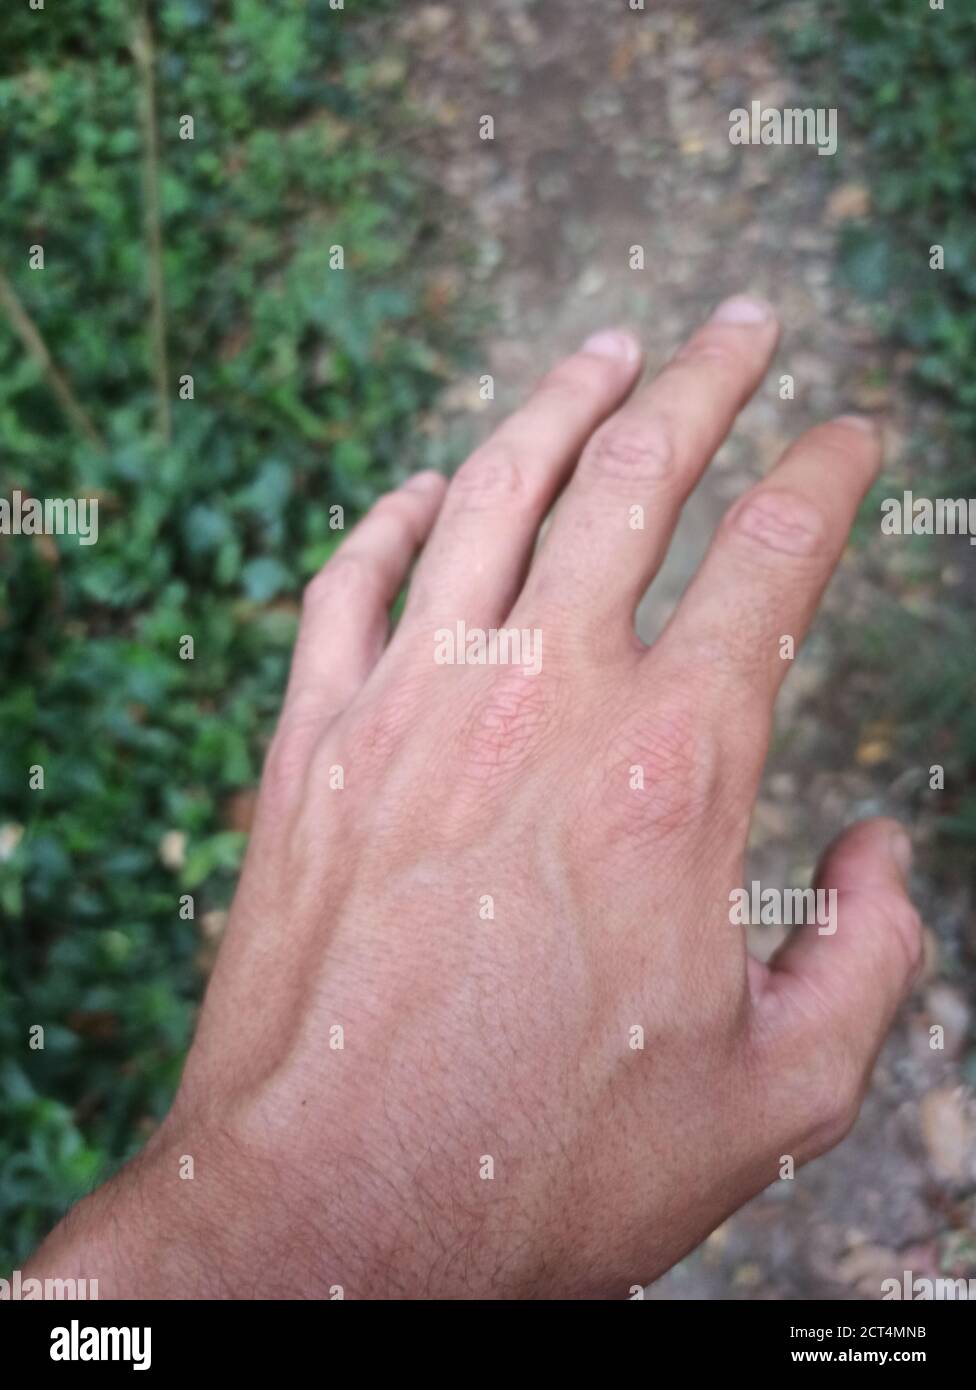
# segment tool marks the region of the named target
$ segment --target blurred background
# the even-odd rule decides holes
[[[328,507],[342,504],[348,526],[376,495],[419,466],[451,467],[522,398],[530,381],[593,329],[622,320],[638,327],[656,367],[723,295],[749,288],[775,301],[786,328],[776,365],[688,508],[665,572],[639,614],[648,639],[666,618],[723,510],[803,428],[844,409],[875,414],[886,430],[887,466],[787,688],[752,835],[750,873],[772,884],[803,886],[822,844],[849,819],[885,810],[914,824],[920,851],[915,890],[929,928],[925,975],[884,1051],[860,1122],[841,1148],[755,1199],[650,1291],[658,1298],[876,1298],[889,1275],[976,1277],[976,912],[976,550],[964,538],[880,536],[881,497],[976,497],[976,29],[956,5],[933,11],[917,0],[630,5],[629,0],[493,0],[491,6],[322,0],[62,0],[5,16],[0,89],[0,494],[98,497],[99,539],[0,537],[0,1274],[17,1265],[74,1198],[136,1150],[163,1114],[176,1083],[246,841],[261,761],[282,693],[302,585],[335,548]],[[731,146],[728,113],[757,99],[766,107],[837,107],[839,150],[827,159],[811,147]],[[764,956],[778,943],[777,928],[758,928],[752,946]],[[28,766],[45,767],[44,791],[28,789]],[[945,246],[945,270],[929,270],[929,247]],[[178,659],[182,635],[194,636],[194,660]],[[631,246],[644,246],[644,270],[630,269]],[[478,138],[483,115],[494,117],[494,140]],[[44,1050],[28,1046],[32,1026],[44,1026]]]

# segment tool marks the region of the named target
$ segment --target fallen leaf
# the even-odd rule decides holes
[[[827,202],[826,219],[829,223],[834,224],[865,217],[870,212],[871,200],[869,189],[865,185],[857,183],[845,183],[834,189]]]
[[[951,1182],[961,1181],[965,1175],[972,1136],[965,1105],[965,1092],[962,1087],[947,1085],[928,1091],[920,1101],[920,1126],[932,1169],[938,1177]]]

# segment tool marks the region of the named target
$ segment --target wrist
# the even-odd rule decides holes
[[[206,1220],[205,1202],[192,1181],[179,1178],[178,1157],[159,1133],[142,1152],[111,1179],[75,1205],[38,1248],[25,1268],[24,1278],[85,1280],[88,1299],[212,1298],[229,1296],[222,1274],[223,1253]]]

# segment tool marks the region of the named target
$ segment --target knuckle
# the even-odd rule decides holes
[[[261,796],[269,799],[272,805],[281,805],[300,798],[308,768],[310,746],[313,742],[296,720],[284,715],[279,723],[266,753],[261,780]]]
[[[599,478],[617,479],[627,482],[664,478],[672,470],[674,454],[671,431],[664,417],[658,414],[640,422],[620,420],[598,430],[586,452],[584,467]]]
[[[822,1152],[837,1145],[852,1129],[859,1115],[865,1088],[865,1077],[848,1050],[832,1049],[825,1053],[806,1082],[808,1086],[806,1107],[809,1123],[809,1141],[816,1152]]]
[[[314,609],[325,600],[332,601],[339,595],[351,593],[368,581],[369,568],[363,559],[350,550],[340,550],[312,578],[306,585],[303,592],[303,605]]]
[[[831,548],[828,522],[820,508],[810,500],[790,490],[770,487],[760,489],[748,495],[732,509],[727,520],[727,527],[733,534],[774,553],[804,558],[814,557]]]
[[[841,418],[826,422],[813,431],[809,437],[815,445],[823,444],[831,459],[838,459],[855,464],[864,460],[866,455],[875,466],[880,466],[882,454],[882,434],[870,424],[866,429],[862,424],[852,424],[850,419]]]
[[[818,1034],[813,1042],[802,1044],[797,1037],[765,1043],[758,1078],[770,1099],[768,1114],[769,1126],[777,1131],[781,1142],[805,1162],[833,1148],[849,1133],[858,1117],[867,1083],[866,1074],[849,1047],[840,1040]]]
[[[700,822],[714,799],[718,780],[719,758],[711,736],[689,710],[674,706],[635,719],[615,734],[605,763],[613,788],[607,832],[614,839],[655,839],[685,833]]]
[[[527,500],[530,491],[528,475],[517,447],[497,438],[477,449],[455,473],[448,497],[453,505],[467,510],[516,503]]]
[[[382,567],[375,557],[359,550],[351,542],[341,550],[307,583],[302,596],[303,618],[312,620],[317,611],[334,610],[341,612],[351,603],[386,606],[388,602],[384,584]]]
[[[565,401],[568,405],[577,402],[581,394],[605,394],[608,388],[619,380],[619,369],[610,360],[582,354],[578,354],[561,363],[550,371],[540,383],[536,395],[538,399],[555,404]]]
[[[305,611],[318,607],[331,591],[331,578],[328,572],[329,567],[327,566],[315,574],[306,584],[302,593],[302,604]]]
[[[390,523],[403,530],[412,531],[416,515],[415,505],[416,499],[411,499],[405,494],[387,494],[376,502],[371,509],[367,520],[380,521],[384,523]]]
[[[492,678],[484,692],[480,693],[462,725],[460,739],[463,763],[468,774],[487,781],[516,772],[534,758],[556,726],[556,713],[552,682],[539,675],[531,676],[514,667]]]
[[[415,722],[417,714],[419,680],[401,676],[395,685],[382,691],[367,703],[358,703],[344,724],[342,752],[349,764],[368,774],[388,768],[399,750],[403,747],[407,733]]]
[[[670,365],[681,366],[699,361],[712,361],[728,366],[731,371],[741,371],[742,355],[742,346],[737,337],[729,334],[727,329],[706,326],[693,335],[676,353]]]

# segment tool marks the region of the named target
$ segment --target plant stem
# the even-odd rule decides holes
[[[143,140],[144,225],[149,257],[149,274],[151,305],[151,342],[152,362],[157,398],[157,425],[162,440],[167,444],[171,438],[171,417],[168,379],[169,375],[166,336],[166,316],[159,169],[159,137],[154,74],[155,63],[152,30],[145,0],[139,0],[135,15],[131,47],[141,80],[140,106]]]
[[[30,355],[37,362],[66,416],[94,447],[104,449],[105,445],[90,417],[77,398],[67,379],[57,367],[38,328],[21,302],[8,278],[0,270],[0,305],[6,314],[14,330]]]

